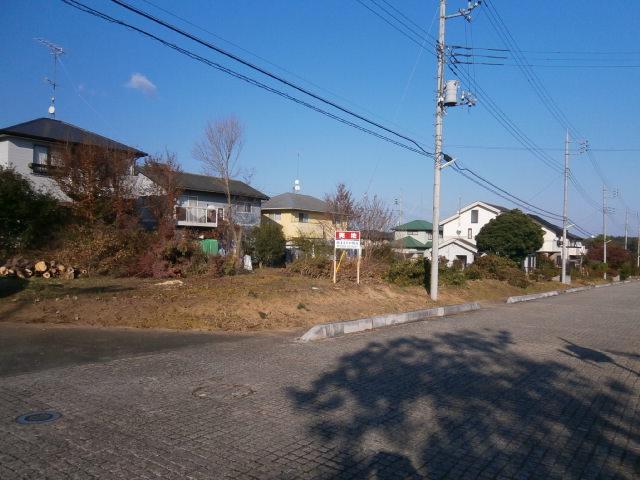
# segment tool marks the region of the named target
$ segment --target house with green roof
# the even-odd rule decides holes
[[[413,255],[424,254],[425,250],[430,249],[432,245],[433,233],[433,227],[432,223],[425,220],[421,220],[417,219],[401,225],[391,228],[394,232],[394,240],[391,245],[395,250],[401,253]],[[442,231],[440,231],[440,237],[442,237]]]

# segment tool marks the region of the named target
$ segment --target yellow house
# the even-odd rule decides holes
[[[345,222],[334,223],[334,216],[331,212],[327,203],[314,197],[297,193],[285,193],[272,197],[262,204],[262,212],[264,216],[282,226],[284,236],[287,241],[297,238],[320,239],[329,240],[333,239],[336,229],[346,228]]]

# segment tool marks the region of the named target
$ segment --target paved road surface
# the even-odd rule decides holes
[[[104,479],[165,478],[217,479],[222,478],[380,478],[583,479],[594,478],[640,478],[640,284],[629,284],[525,304],[502,306],[452,318],[408,325],[310,344],[294,343],[295,334],[225,335],[0,325],[0,478],[99,478]],[[62,412],[62,419],[47,425],[21,425],[13,421],[18,415],[43,408]]]

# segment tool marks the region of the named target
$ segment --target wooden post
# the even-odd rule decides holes
[[[334,249],[333,268],[333,282],[335,285],[336,281],[336,262],[337,250],[335,246],[335,240],[334,242]]]
[[[358,249],[357,266],[357,283],[359,286],[360,282],[360,272],[361,254],[361,249]]]

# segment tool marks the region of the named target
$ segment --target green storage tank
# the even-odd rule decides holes
[[[209,255],[216,255],[219,253],[219,249],[218,240],[214,239],[203,239],[205,240],[201,240],[201,245],[203,252]]]

